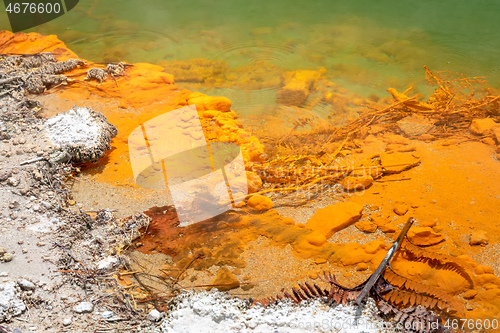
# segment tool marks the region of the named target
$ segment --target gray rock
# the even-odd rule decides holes
[[[109,318],[113,317],[113,312],[111,311],[105,311],[101,314],[102,318]]]
[[[55,116],[48,118],[45,124],[47,135],[51,142],[56,146],[56,150],[51,154],[50,160],[54,163],[68,162],[77,163],[97,162],[111,147],[110,143],[112,138],[116,136],[117,132],[116,127],[109,123],[104,115],[89,108],[80,108],[76,106],[66,112],[60,113]]]
[[[71,325],[72,321],[72,319],[70,318],[65,318],[63,321],[63,326],[67,326]]]
[[[19,180],[13,177],[9,177],[7,180],[8,185],[10,185],[14,187],[15,187],[19,184]]]
[[[73,307],[73,311],[77,313],[90,313],[92,312],[94,307],[92,303],[90,302],[81,302]]]
[[[21,289],[25,291],[31,290],[35,290],[36,287],[35,284],[28,280],[24,279],[20,279],[19,281],[18,279],[18,284]]]
[[[5,283],[0,285],[0,322],[10,320],[14,316],[21,314],[26,308],[25,304],[22,301],[17,295],[16,287],[16,283],[12,281]]]
[[[156,322],[163,318],[164,314],[163,311],[161,314],[158,310],[154,309],[152,310],[151,310],[147,317],[150,321]]]
[[[424,134],[432,131],[435,127],[432,121],[422,116],[412,115],[402,119],[397,122],[398,127],[408,136],[416,136]]]
[[[0,170],[0,181],[4,181],[8,179],[11,175],[11,170]]]
[[[118,259],[115,257],[110,256],[98,262],[97,265],[98,269],[106,271],[112,270],[114,266],[118,263]]]

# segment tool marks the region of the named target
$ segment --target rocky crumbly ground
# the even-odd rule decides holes
[[[74,208],[68,184],[76,170],[72,165],[52,158],[60,152],[59,146],[52,143],[48,138],[44,119],[37,116],[41,106],[31,101],[4,97],[0,101],[0,309],[0,332],[94,332],[131,331],[151,326],[158,317],[147,318],[148,313],[138,309],[134,303],[115,282],[113,272],[127,263],[117,252],[137,235],[137,230],[148,223],[148,218],[140,214],[134,216],[123,225],[117,225],[117,221],[109,211],[86,213]]]

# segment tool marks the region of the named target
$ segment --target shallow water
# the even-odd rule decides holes
[[[496,64],[500,48],[496,35],[500,28],[497,14],[500,10],[500,2],[492,0],[475,2],[461,1],[361,1],[343,1],[321,0],[312,2],[294,1],[161,1],[93,1],[83,0],[71,11],[56,20],[31,29],[42,34],[55,34],[81,57],[98,62],[117,61],[161,63],[165,61],[201,58],[217,61],[233,69],[242,67],[245,72],[256,71],[260,84],[242,84],[231,86],[234,77],[225,77],[229,82],[221,90],[209,83],[198,86],[196,90],[229,97],[237,110],[263,109],[274,104],[277,79],[284,70],[326,68],[325,77],[341,86],[365,96],[373,94],[383,97],[388,86],[402,90],[415,85],[417,93],[428,94],[422,65],[436,71],[450,70],[473,76],[487,76],[492,85],[500,87],[499,68]],[[0,29],[10,29],[3,11]]]

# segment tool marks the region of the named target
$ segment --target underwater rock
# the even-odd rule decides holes
[[[356,221],[362,216],[363,206],[357,203],[349,202],[341,202],[333,205],[330,205],[315,212],[311,218],[306,222],[306,227],[321,233],[328,239],[336,232],[350,225]]]
[[[384,153],[386,152],[380,154],[381,164],[384,169],[384,173],[388,174],[399,173],[408,169],[412,168],[420,163],[420,159],[416,158],[413,154],[407,153]]]
[[[201,58],[197,59],[183,60],[161,61],[158,64],[165,68],[165,71],[175,76],[176,82],[195,82],[200,83],[204,82],[206,83],[215,81],[217,79],[224,80],[227,72],[229,68],[227,63],[221,60],[210,60]]]
[[[500,128],[500,124],[497,124],[493,119],[489,118],[485,118],[481,119],[474,119],[471,124],[470,128],[469,128],[472,133],[476,135],[488,135],[492,133],[493,128],[497,127]]]
[[[314,88],[324,71],[302,70],[292,72],[285,72],[282,78],[282,83],[283,87],[277,92],[277,102],[281,104],[292,106],[302,106]]]
[[[444,236],[435,232],[429,227],[412,227],[408,232],[407,236],[411,243],[415,245],[422,246],[428,246],[437,244],[445,240]]]
[[[228,98],[220,96],[213,97],[201,95],[196,97],[190,98],[188,100],[188,105],[195,104],[197,111],[217,110],[223,112],[229,112],[231,107],[231,102]]]
[[[251,197],[250,197],[247,203],[247,205],[251,208],[255,210],[262,211],[271,209],[273,206],[272,200],[269,198],[262,195],[255,195]]]
[[[493,130],[493,135],[498,145],[499,144],[500,146],[500,125],[499,127],[495,127]]]
[[[83,163],[98,161],[111,147],[111,139],[117,135],[117,131],[115,127],[109,123],[104,115],[89,108],[80,108],[75,106],[68,111],[56,115],[47,119],[44,125],[47,132],[47,136],[52,143],[57,146],[56,150],[51,157],[51,161],[56,163],[60,162]]]
[[[424,117],[419,116],[415,115],[411,115],[413,116],[406,117],[402,119],[397,122],[398,127],[408,136],[417,136],[425,134],[433,130],[435,127],[430,120]]]
[[[363,175],[365,176],[355,177],[349,176],[345,178],[344,179],[342,183],[344,190],[349,191],[361,191],[367,188],[373,183],[373,179],[372,177],[368,175]]]
[[[221,267],[217,272],[216,278],[211,282],[211,285],[213,285],[220,291],[226,291],[237,288],[241,285],[239,281],[236,277],[229,269],[225,267]],[[209,287],[210,290],[213,287]]]
[[[471,234],[470,236],[469,243],[471,246],[485,246],[489,243],[489,239],[487,234],[486,231],[482,230],[474,230]]]

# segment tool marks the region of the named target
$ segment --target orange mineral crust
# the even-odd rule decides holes
[[[224,97],[212,97],[182,89],[174,84],[174,77],[164,71],[163,67],[151,64],[141,63],[126,66],[123,74],[112,76],[102,82],[87,80],[85,76],[87,70],[94,67],[105,68],[103,64],[96,64],[86,61],[86,65],[68,73],[68,84],[49,91],[45,94],[55,94],[59,99],[46,104],[47,109],[61,109],[61,104],[87,106],[95,99],[115,106],[98,108],[118,130],[118,135],[112,140],[112,148],[104,159],[88,171],[94,175],[96,180],[116,185],[126,185],[135,186],[128,151],[128,137],[132,131],[146,121],[175,109],[194,104],[197,109],[206,139],[210,141],[231,142],[238,144],[241,148],[244,160],[250,164],[262,160],[263,148],[256,137],[252,136],[243,129],[241,123],[236,120],[238,116],[231,108],[231,101]],[[67,50],[66,46],[54,36],[47,37],[34,33],[27,34],[21,33],[13,34],[5,31],[0,33],[0,43],[2,53],[26,53],[53,52],[60,55],[58,59],[77,58],[75,54]],[[248,178],[255,178],[252,174]]]
[[[126,67],[123,75],[115,75],[102,82],[85,80],[86,71],[92,67],[105,68],[87,61],[87,66],[75,70],[68,75],[68,84],[48,91],[41,99],[48,115],[54,110],[65,111],[75,104],[82,106],[96,105],[119,130],[112,142],[112,150],[98,163],[87,167],[86,172],[93,180],[113,186],[135,186],[128,154],[128,135],[141,124],[164,113],[195,103],[206,140],[237,143],[241,147],[249,181],[249,192],[260,192],[262,187],[276,180],[277,188],[270,187],[250,198],[241,210],[227,212],[205,221],[180,228],[175,210],[170,206],[152,208],[145,212],[152,220],[149,226],[135,242],[136,249],[144,254],[161,253],[171,256],[173,263],[165,265],[163,272],[174,277],[188,265],[202,274],[213,268],[224,269],[217,277],[241,278],[237,272],[250,265],[244,259],[255,249],[249,245],[262,238],[268,241],[258,249],[288,249],[296,262],[312,262],[328,270],[342,271],[349,280],[374,272],[408,217],[413,216],[418,222],[411,229],[385,275],[389,282],[400,287],[405,284],[411,292],[442,295],[458,317],[493,320],[500,312],[500,266],[497,259],[500,248],[500,128],[497,108],[492,108],[491,117],[471,120],[465,133],[455,131],[439,136],[428,134],[402,136],[402,131],[410,132],[435,125],[419,116],[412,116],[388,129],[380,124],[368,124],[356,138],[350,135],[323,147],[319,139],[304,136],[304,140],[314,142],[313,153],[295,151],[302,139],[300,133],[286,131],[285,139],[291,138],[295,146],[282,145],[287,153],[276,156],[274,170],[261,178],[252,169],[262,171],[264,150],[258,138],[249,134],[238,120],[238,115],[231,107],[231,101],[223,96],[213,97],[179,88],[174,82],[174,77],[158,65],[136,64]],[[49,51],[57,53],[61,60],[76,56],[53,36],[1,32],[0,37],[1,53],[32,53]],[[298,178],[313,184],[318,178],[339,184],[343,192],[321,194],[322,203],[305,200],[300,196],[288,198],[288,209],[278,201],[283,198],[278,195],[272,199],[261,194],[279,194],[280,186],[291,188]],[[302,105],[314,88],[312,81],[316,76],[294,74],[288,78],[280,93],[281,99],[294,107]],[[317,167],[330,160],[328,154],[344,159],[352,172],[343,177],[343,168],[328,174],[309,174],[291,179],[279,177],[280,171],[294,163],[297,168],[307,165]],[[408,107],[416,113],[420,110],[424,115],[435,106],[412,99]],[[270,256],[258,263],[264,269],[280,271],[279,263]],[[395,295],[393,299],[402,303],[415,302],[416,297]],[[395,100],[406,101],[406,96],[390,89]],[[303,273],[304,278],[318,276],[319,271]],[[296,189],[308,191],[297,183]],[[325,102],[333,102],[331,93]],[[230,275],[225,266],[234,268]],[[262,128],[263,133],[270,132],[270,128]]]
[[[172,272],[173,278],[188,265],[194,269],[204,271],[214,266],[228,266],[242,269],[247,265],[242,259],[242,254],[246,251],[251,251],[246,246],[262,236],[272,241],[270,246],[281,248],[291,245],[297,260],[309,259],[319,264],[328,263],[329,267],[345,272],[348,267],[355,267],[358,271],[375,269],[382,259],[390,246],[390,241],[382,238],[361,244],[355,242],[339,243],[328,242],[324,235],[301,224],[292,224],[288,218],[284,218],[274,210],[258,211],[249,208],[236,212],[229,212],[212,219],[183,228],[179,227],[175,212],[172,207],[152,208],[145,213],[151,217],[152,221],[144,235],[136,241],[137,250],[146,253],[162,253],[172,256],[173,265],[167,264],[161,271]],[[414,291],[431,294],[439,290],[449,304],[441,306],[443,311],[449,308],[457,317],[464,317],[464,306],[468,318],[489,318],[500,308],[495,296],[500,294],[500,279],[493,275],[491,267],[479,265],[467,256],[455,257],[413,245],[405,240],[400,251],[392,261],[388,279],[396,284],[401,281],[393,276],[403,276]],[[328,208],[332,215],[325,214],[323,219],[335,219],[341,214],[347,222],[353,219],[351,207],[338,204]],[[277,265],[271,257],[261,262],[262,270]],[[204,254],[202,259],[193,261],[193,255],[200,252]],[[305,278],[311,273],[303,273]]]
[[[0,31],[0,53],[31,54],[43,52],[52,52],[60,62],[72,58],[77,58],[77,55],[67,48],[65,44],[54,35],[45,36],[35,33],[14,33],[7,31]]]

